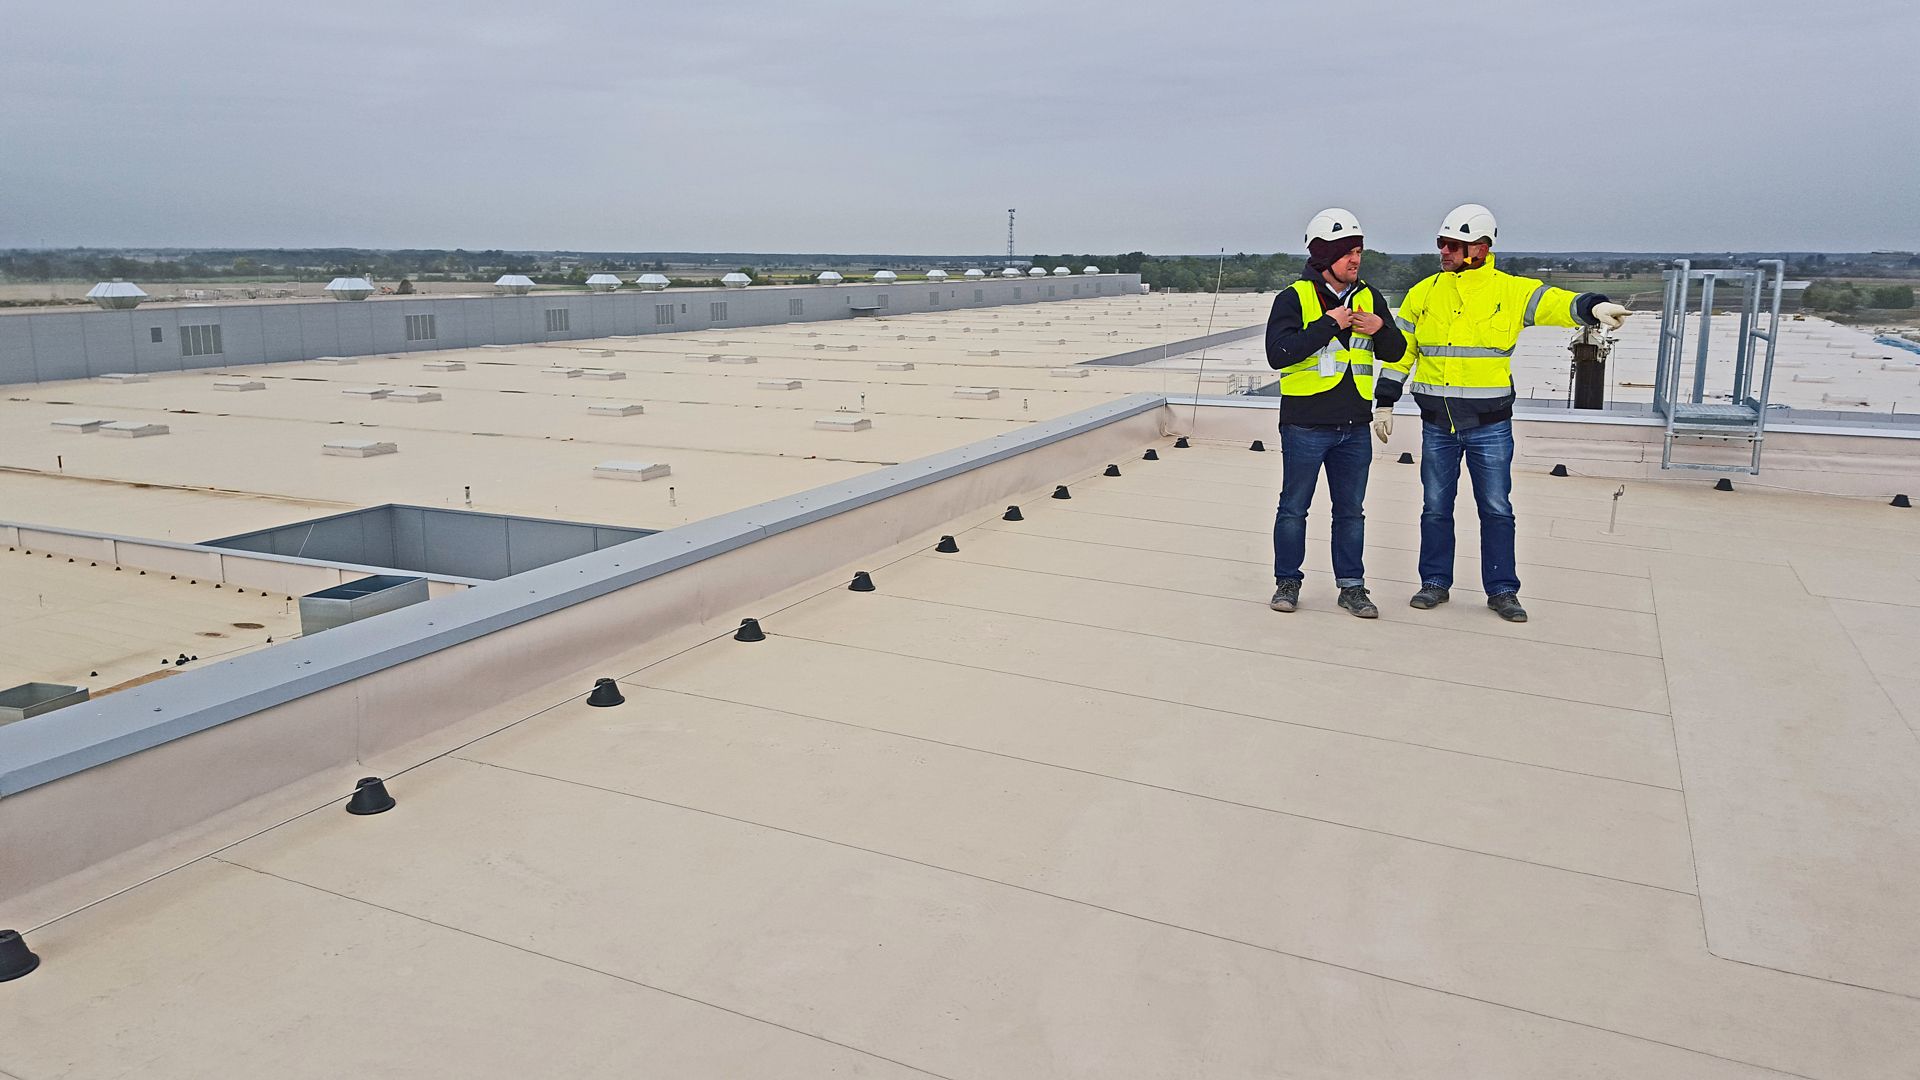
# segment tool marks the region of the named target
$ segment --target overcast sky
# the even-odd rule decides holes
[[[0,3],[0,245],[326,246],[977,253],[1005,250],[1005,208],[1017,206],[1020,253],[1299,251],[1304,220],[1330,203],[1358,212],[1373,247],[1426,250],[1440,214],[1462,200],[1489,204],[1509,250],[1920,249],[1920,99],[1914,72],[1920,17],[1910,2],[1538,3],[1311,4],[1047,0],[862,3],[640,2],[510,3]]]

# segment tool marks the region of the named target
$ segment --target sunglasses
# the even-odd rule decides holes
[[[1466,242],[1445,238],[1437,238],[1436,245],[1439,250],[1446,251],[1465,251],[1469,246]]]

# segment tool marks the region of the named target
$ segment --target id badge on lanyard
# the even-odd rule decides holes
[[[1318,360],[1318,376],[1330,379],[1338,374],[1338,352],[1341,346],[1337,336],[1320,352]],[[1336,297],[1342,305],[1350,304],[1355,292],[1349,292]]]

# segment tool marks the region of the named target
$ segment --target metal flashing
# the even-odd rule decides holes
[[[61,710],[55,718],[31,718],[0,727],[0,797],[8,796],[350,681],[616,591],[774,536],[1045,447],[1164,406],[1161,395],[1136,394],[1019,430],[528,571],[502,582],[495,582],[267,650],[244,655]]]

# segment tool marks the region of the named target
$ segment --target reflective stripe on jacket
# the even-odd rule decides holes
[[[1511,358],[1522,328],[1534,325],[1581,326],[1574,307],[1581,294],[1499,271],[1491,253],[1483,267],[1430,276],[1414,285],[1398,308],[1396,323],[1408,338],[1407,360],[1417,363],[1409,388],[1414,392],[1446,399],[1503,398],[1512,393]]]
[[[1344,346],[1337,335],[1316,353],[1281,369],[1279,388],[1283,396],[1309,396],[1321,393],[1338,385],[1346,373],[1351,372],[1355,388],[1361,398],[1371,405],[1374,393],[1375,358],[1372,338],[1356,330],[1350,330],[1348,343]],[[1295,281],[1290,287],[1300,300],[1302,325],[1309,325],[1321,318],[1325,311],[1315,286],[1309,280]],[[1353,311],[1372,311],[1373,289],[1364,287],[1357,290],[1349,302]],[[1323,360],[1327,365],[1328,374],[1321,373]]]

